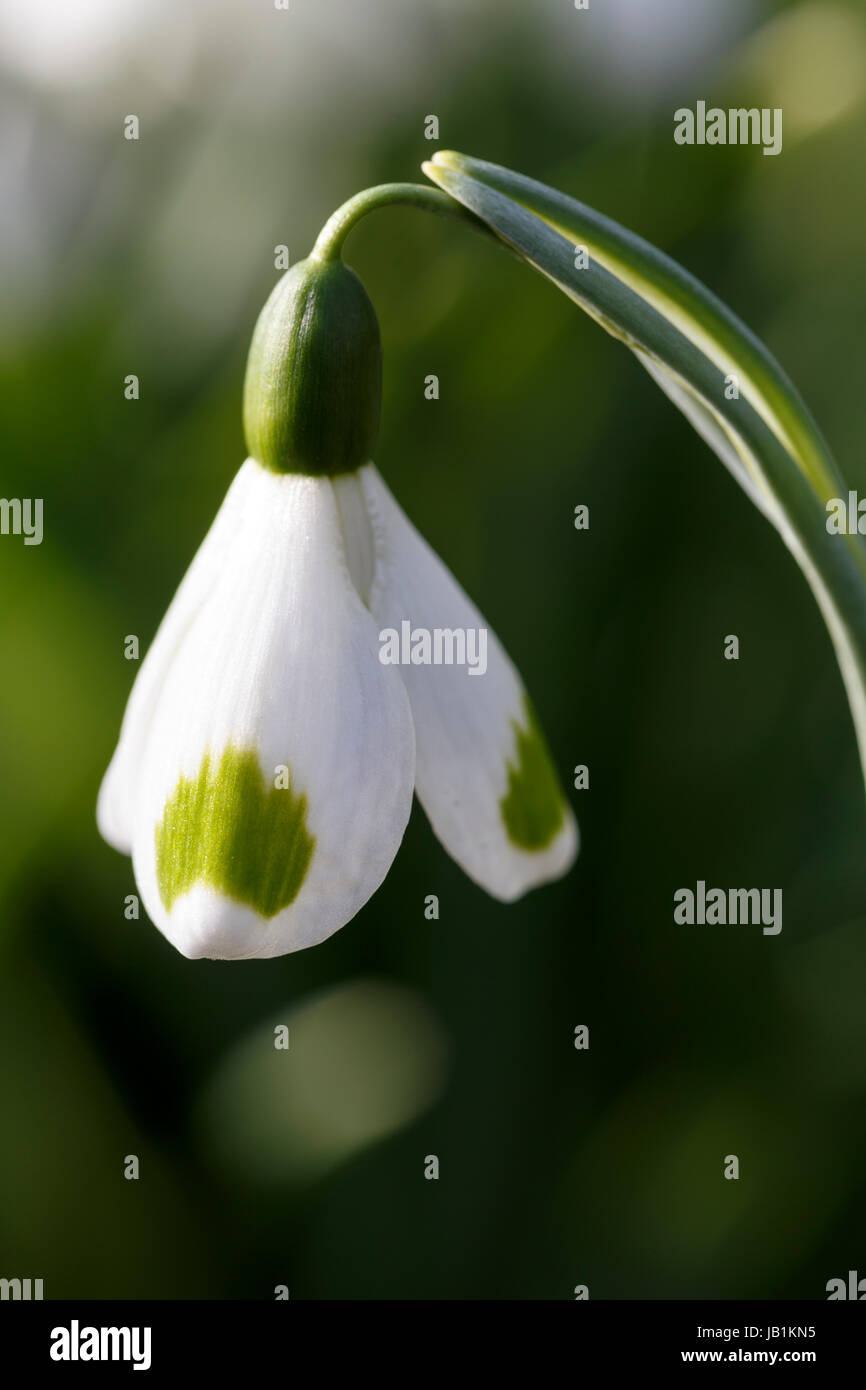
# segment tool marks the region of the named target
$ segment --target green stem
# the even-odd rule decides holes
[[[453,217],[491,236],[490,230],[485,223],[448,194],[425,185],[406,183],[391,183],[375,186],[358,193],[341,206],[329,219],[321,231],[310,255],[322,261],[334,261],[340,258],[345,239],[352,227],[364,216],[377,208],[394,205],[416,206],[430,212]]]

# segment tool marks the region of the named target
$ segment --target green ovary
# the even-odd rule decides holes
[[[564,819],[564,801],[554,767],[536,715],[528,696],[523,694],[525,727],[512,719],[516,740],[516,760],[508,762],[508,791],[499,804],[510,841],[522,849],[539,852],[551,843],[562,826]]]
[[[228,746],[215,766],[208,751],[195,778],[181,776],[155,832],[157,880],[162,901],[167,910],[196,883],[204,883],[270,918],[293,902],[304,881],[316,844],[306,827],[307,798],[288,787],[268,787],[255,752]]]

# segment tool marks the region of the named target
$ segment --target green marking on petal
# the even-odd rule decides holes
[[[306,827],[307,797],[290,789],[268,786],[254,751],[227,747],[215,768],[207,752],[195,778],[181,776],[155,832],[157,879],[161,898],[166,910],[196,883],[204,883],[270,918],[292,902],[301,888],[316,844]]]
[[[563,796],[544,736],[529,697],[524,694],[525,728],[512,719],[516,740],[516,762],[508,761],[508,791],[499,804],[510,840],[523,850],[540,851],[549,845],[563,825],[565,809]]]

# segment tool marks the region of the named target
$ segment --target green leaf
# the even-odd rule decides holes
[[[829,534],[826,504],[833,498],[847,498],[848,489],[817,426],[794,386],[764,345],[720,300],[672,259],[616,223],[562,193],[499,166],[443,150],[422,168],[436,184],[482,220],[504,243],[553,282],[612,335],[623,341],[739,482],[752,501],[774,525],[801,568],[817,600],[835,648],[852,711],[863,770],[866,777],[866,547],[858,534]],[[731,379],[735,378],[738,395],[729,400]]]

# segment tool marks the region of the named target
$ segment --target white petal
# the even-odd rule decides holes
[[[349,579],[333,486],[328,479],[276,475],[250,463],[242,530],[232,541],[220,577],[182,638],[159,691],[146,744],[133,839],[133,866],[145,906],[155,923],[186,956],[224,958],[271,957],[317,943],[348,922],[381,883],[399,846],[411,808],[414,773],[414,737],[407,695],[398,674],[377,661],[377,628]],[[227,769],[249,793],[253,778],[256,794],[236,796],[216,774]],[[305,799],[298,838],[280,817]],[[196,816],[180,803],[195,783],[203,798]],[[308,864],[298,849],[313,842]],[[290,787],[277,788],[287,767]],[[206,819],[209,833],[195,838]],[[300,886],[291,878],[299,864]]]
[[[132,853],[132,812],[143,748],[157,698],[166,672],[184,636],[219,576],[230,544],[243,525],[244,501],[255,465],[249,460],[241,468],[230,486],[213,522],[179,586],[139,669],[126,707],[117,748],[101,785],[97,808],[97,821],[100,832],[109,844],[126,854]]]
[[[339,475],[332,479],[344,541],[347,564],[354,585],[365,605],[369,605],[369,597],[375,575],[376,555],[374,535],[369,518],[365,496],[359,474],[355,472]]]
[[[378,553],[369,606],[381,629],[400,630],[405,620],[415,629],[486,630],[486,672],[470,675],[468,665],[401,664],[399,668],[409,693],[416,733],[416,791],[438,838],[471,878],[496,897],[511,901],[533,886],[562,875],[574,860],[578,842],[576,822],[558,787],[542,743],[527,739],[530,715],[521,679],[491,629],[432,549],[409,522],[372,464],[359,471]],[[543,770],[540,779],[520,778],[521,749],[528,745]],[[542,794],[539,803],[527,807],[526,790]]]

